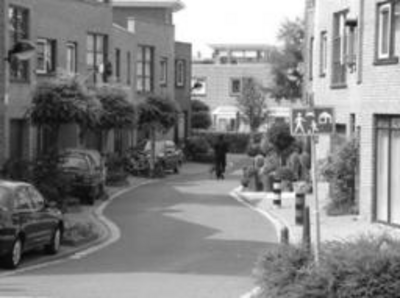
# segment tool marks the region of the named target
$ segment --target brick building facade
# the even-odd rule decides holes
[[[311,53],[307,60],[306,93],[314,98],[315,104],[335,107],[338,128],[349,136],[353,135],[358,137],[360,141],[359,195],[361,215],[370,220],[400,226],[400,173],[397,172],[400,167],[400,125],[400,83],[398,79],[400,72],[399,56],[400,52],[399,41],[400,36],[399,17],[400,5],[398,1],[365,0],[349,1],[308,1],[307,12],[307,51]],[[322,157],[331,145],[326,137],[321,142],[325,149],[319,152]]]
[[[61,74],[75,74],[89,86],[107,83],[117,84],[127,92],[130,101],[137,103],[151,92],[156,94],[168,96],[175,99],[175,37],[172,16],[173,12],[183,8],[178,0],[158,6],[156,1],[148,1],[143,8],[143,1],[124,1],[126,8],[107,0],[8,0],[0,12],[8,11],[8,18],[3,17],[4,23],[0,23],[1,36],[10,46],[20,39],[27,39],[36,44],[36,55],[28,61],[10,65],[9,104],[6,111],[4,125],[5,137],[0,139],[4,142],[1,148],[5,158],[32,158],[46,145],[46,138],[33,127],[25,117],[36,83],[55,78]],[[96,134],[89,134],[83,145],[79,137],[79,129],[77,125],[65,125],[61,127],[59,148],[82,146],[99,149],[103,145]],[[112,131],[106,151],[122,150],[134,145],[137,133],[133,131]],[[7,68],[2,67],[0,71],[0,94],[5,94],[5,82],[3,70]],[[147,65],[145,54],[144,48],[151,50],[151,65]],[[0,44],[0,53],[4,52],[8,47],[5,42]],[[186,92],[186,100],[190,101],[190,93]],[[139,65],[150,67],[142,68],[144,72],[139,71]],[[112,74],[107,73],[112,67]],[[144,75],[150,69],[151,73]]]
[[[0,149],[5,147],[4,141],[5,143],[5,101],[7,100],[6,96],[6,68],[8,67],[7,63],[4,58],[7,57],[6,32],[6,13],[7,1],[2,1],[0,5],[0,40],[5,41],[0,43],[0,58],[1,56],[0,63]],[[4,150],[0,150],[0,163],[4,162],[5,158]]]

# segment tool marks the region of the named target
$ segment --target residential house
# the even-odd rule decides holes
[[[10,81],[9,96],[5,125],[6,131],[4,151],[7,158],[28,158],[43,150],[50,141],[45,133],[36,129],[31,125],[26,117],[27,110],[31,103],[32,92],[37,82],[54,78],[61,72],[65,73],[78,74],[89,84],[96,84],[104,82],[106,78],[101,70],[108,60],[109,45],[112,32],[112,9],[108,0],[74,0],[70,1],[60,0],[8,0],[8,11],[7,34],[9,48],[20,39],[27,39],[36,44],[36,56],[29,61],[13,61],[9,66]],[[79,145],[79,133],[77,125],[65,125],[61,129],[60,147],[74,147]]]
[[[166,136],[162,136],[179,140],[188,134],[189,130],[187,125],[190,113],[190,91],[187,85],[188,77],[181,78],[178,85],[176,81],[177,67],[182,71],[184,76],[190,76],[189,68],[191,64],[190,56],[191,48],[190,44],[180,43],[175,43],[175,28],[173,22],[173,14],[184,8],[180,1],[175,0],[155,1],[139,1],[132,0],[128,1],[114,1],[113,6],[113,13],[114,23],[132,33],[136,44],[132,57],[135,67],[134,77],[135,85],[133,90],[135,101],[140,101],[150,94],[162,96],[175,100],[179,103],[182,110],[181,121],[184,124],[179,125]],[[179,127],[184,130],[181,133]]]
[[[316,105],[335,107],[337,127],[343,134],[357,136],[360,142],[359,191],[359,202],[361,216],[369,220],[394,225],[400,225],[400,148],[400,83],[398,79],[400,72],[399,56],[400,52],[399,42],[400,34],[400,3],[396,1],[368,0],[356,0],[336,1],[330,0],[314,1],[308,0],[306,9],[307,31],[307,47],[306,98],[312,98]],[[318,148],[318,157],[326,156],[335,142],[328,136],[321,136]]]
[[[193,61],[192,72],[192,86],[197,83],[197,88],[193,88],[192,95],[192,99],[201,100],[210,107],[212,117],[213,129],[217,131],[247,131],[248,127],[239,121],[239,110],[236,103],[236,98],[241,95],[243,83],[243,80],[247,78],[253,78],[265,88],[270,87],[272,83],[271,62],[270,60],[273,47],[267,45],[243,44],[215,44],[210,46],[213,50],[212,59],[200,59]],[[289,108],[281,108],[275,111],[275,116],[280,117],[287,117],[289,114]],[[269,106],[277,105],[273,99],[268,98]]]

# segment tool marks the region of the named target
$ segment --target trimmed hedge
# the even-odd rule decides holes
[[[229,147],[229,153],[238,153],[242,154],[247,152],[248,146],[250,139],[250,134],[246,133],[224,132],[225,133],[218,132],[198,130],[194,130],[196,131],[192,131],[192,136],[204,137],[211,146],[216,143],[217,139],[219,135],[224,135],[224,140],[228,143]]]

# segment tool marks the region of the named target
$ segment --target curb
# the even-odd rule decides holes
[[[243,195],[241,191],[242,187],[240,186],[231,191],[230,195],[238,201],[243,204],[267,218],[273,225],[275,227],[277,238],[280,243],[284,243],[288,244],[290,239],[290,230],[289,225],[286,224],[284,220],[281,219],[277,216],[259,207],[253,205],[249,199],[247,199],[245,195]]]

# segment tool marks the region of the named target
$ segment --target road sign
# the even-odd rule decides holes
[[[335,123],[334,112],[333,108],[319,107],[314,107],[312,108],[293,108],[291,115],[291,129],[292,135],[303,136],[308,135],[325,134],[329,134],[334,132],[335,127]]]

